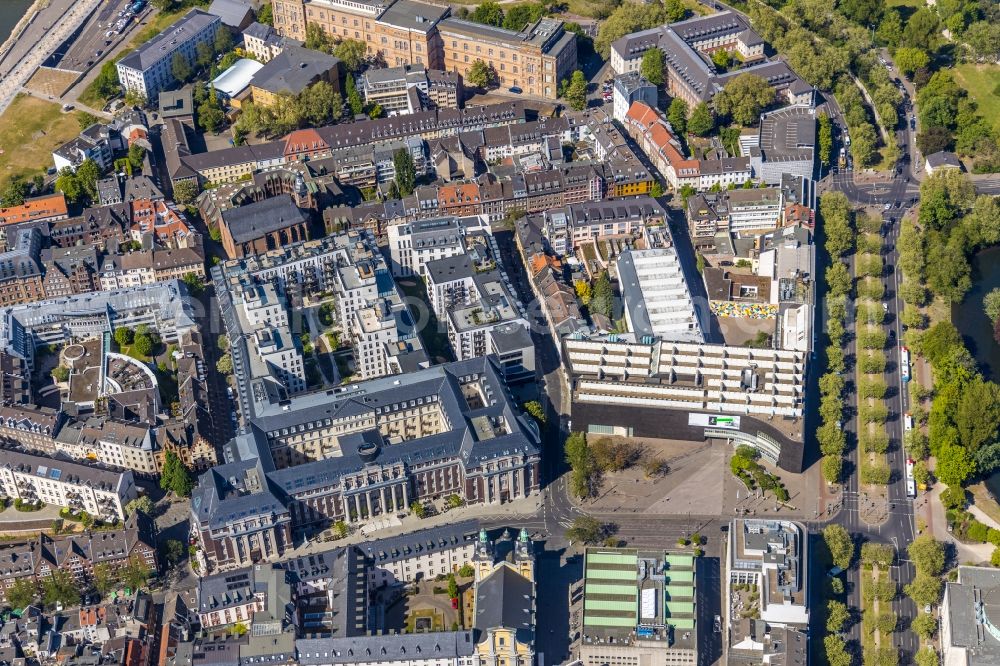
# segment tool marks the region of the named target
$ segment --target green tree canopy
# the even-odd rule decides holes
[[[140,511],[148,516],[151,516],[154,510],[154,504],[151,498],[147,495],[142,496],[132,500],[125,505],[124,510],[126,516],[130,516],[136,511]]]
[[[479,88],[485,89],[493,87],[497,84],[499,78],[495,69],[492,64],[487,63],[481,59],[477,59],[472,65],[465,79],[472,85]]]
[[[499,3],[490,0],[486,0],[477,6],[476,9],[469,14],[468,19],[475,22],[496,27],[502,27],[504,23],[504,12]]]
[[[396,150],[393,155],[393,159],[395,171],[395,181],[398,189],[401,196],[408,196],[413,193],[415,187],[416,177],[416,173],[414,161],[412,156],[406,148],[401,148]]]
[[[656,86],[662,86],[665,82],[665,77],[664,70],[665,64],[663,51],[655,47],[648,50],[643,54],[640,66],[640,71],[641,75]]]
[[[943,545],[928,534],[921,534],[907,548],[908,554],[916,569],[918,574],[934,577],[938,576],[943,572],[945,561],[945,553]]]
[[[676,134],[682,135],[686,132],[687,126],[688,107],[686,102],[679,98],[673,98],[668,108],[667,118]]]
[[[161,489],[171,492],[180,497],[189,497],[194,486],[194,481],[189,471],[174,452],[169,450],[165,453],[163,468],[161,472],[160,485]]]
[[[35,601],[38,595],[38,587],[33,578],[19,578],[14,580],[12,587],[6,590],[6,599],[11,608],[16,609],[23,609]]]
[[[345,38],[336,44],[333,50],[333,55],[340,59],[349,73],[355,73],[359,71],[364,63],[367,52],[367,46],[365,42],[361,40],[351,39]]]
[[[836,524],[832,524],[823,529],[823,537],[831,556],[834,565],[843,569],[848,569],[854,556],[855,545],[853,541],[845,528]]]
[[[761,112],[774,102],[775,94],[773,89],[767,81],[760,77],[753,74],[741,74],[728,82],[722,90],[714,98],[714,102],[717,112],[723,115],[731,117],[733,121],[746,127],[757,123]]]
[[[571,526],[566,532],[566,538],[572,541],[584,544],[591,544],[600,543],[608,534],[607,526],[596,519],[589,516],[582,516],[575,518]]]
[[[702,102],[697,105],[693,109],[687,123],[687,127],[690,132],[697,136],[705,136],[709,134],[714,127],[714,119],[712,112],[707,103]]]
[[[186,82],[193,76],[193,71],[190,62],[183,54],[178,52],[174,54],[171,63],[171,72],[175,79],[181,82]]]
[[[570,107],[576,110],[582,110],[586,108],[587,104],[587,96],[588,82],[585,76],[581,70],[576,70],[573,73],[569,82],[564,88],[563,95]]]

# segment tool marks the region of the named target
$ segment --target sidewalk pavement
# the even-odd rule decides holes
[[[405,534],[471,519],[488,520],[495,520],[499,518],[510,518],[512,528],[517,525],[518,520],[531,519],[536,520],[543,500],[542,494],[501,504],[466,506],[439,513],[422,519],[410,514],[400,519],[400,524],[364,534],[360,528],[354,529],[350,535],[344,538],[327,541],[312,540],[286,553],[287,558],[318,552],[353,544]]]
[[[974,563],[989,562],[995,546],[991,544],[966,544],[954,539],[947,529],[947,520],[944,508],[940,500],[940,494],[948,486],[938,482],[931,490],[920,496],[915,506],[916,515],[924,520],[931,535],[940,542],[953,544],[956,549],[957,559],[960,563],[972,562]],[[977,515],[977,519],[981,519],[976,512],[982,513],[980,509],[972,512]],[[996,524],[991,519],[987,524]]]

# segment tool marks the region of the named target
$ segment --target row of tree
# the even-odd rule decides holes
[[[824,478],[829,483],[838,483],[842,475],[844,454],[847,442],[842,426],[844,415],[843,397],[845,388],[843,374],[845,370],[844,347],[846,332],[847,299],[852,289],[852,280],[846,264],[842,259],[854,249],[854,226],[853,211],[845,195],[839,192],[828,192],[821,196],[819,213],[826,236],[825,248],[831,262],[824,274],[827,291],[827,341],[826,352],[827,372],[820,378],[819,385],[821,397],[820,410],[821,425],[815,432],[823,458],[821,467]]]

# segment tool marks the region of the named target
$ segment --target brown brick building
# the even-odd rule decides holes
[[[561,20],[542,18],[518,31],[504,29],[452,18],[448,7],[409,0],[274,0],[274,26],[284,36],[304,41],[307,24],[320,25],[331,37],[355,39],[366,42],[370,55],[380,54],[389,67],[407,64],[420,64],[466,75],[477,59],[493,65],[501,88],[518,87],[526,94],[556,99],[560,81],[569,76],[577,66],[576,36],[566,31]]]

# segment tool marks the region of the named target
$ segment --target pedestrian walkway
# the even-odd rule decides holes
[[[541,507],[542,497],[538,495],[501,504],[472,505],[453,509],[420,519],[411,513],[397,520],[395,525],[388,526],[368,534],[362,529],[355,530],[347,537],[327,542],[321,541],[310,541],[288,552],[285,557],[290,558],[331,549],[343,546],[415,532],[471,519],[488,520],[509,519],[512,527],[516,527],[519,521],[536,520]]]
[[[963,543],[954,538],[947,530],[947,520],[944,508],[940,500],[940,494],[947,486],[939,482],[929,491],[921,496],[915,503],[916,516],[923,520],[927,527],[927,531],[938,541],[953,544],[956,549],[957,560],[964,563],[969,562],[977,563],[990,561],[995,546],[991,544],[969,544]],[[988,525],[997,523],[983,514],[990,522],[983,521]],[[981,510],[976,509],[973,513],[977,512],[981,514]],[[977,519],[982,520],[978,514]]]

